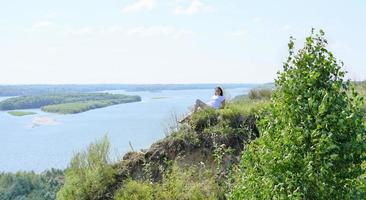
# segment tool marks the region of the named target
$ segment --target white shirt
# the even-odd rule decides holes
[[[223,96],[218,96],[214,95],[208,103],[207,101],[207,105],[211,106],[213,108],[217,109],[221,108],[222,103],[225,99],[225,97]]]

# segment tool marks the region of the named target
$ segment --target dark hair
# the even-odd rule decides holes
[[[220,90],[220,96],[223,96],[223,89],[222,88],[218,86],[218,87],[215,88]]]

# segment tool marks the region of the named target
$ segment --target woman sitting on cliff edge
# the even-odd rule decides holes
[[[192,113],[196,112],[201,109],[211,108],[216,109],[223,109],[225,106],[225,98],[223,94],[223,89],[220,87],[216,87],[215,90],[215,95],[207,102],[206,103],[199,99],[197,99],[192,112],[187,116],[178,122],[180,122],[180,123],[184,122],[189,118]]]

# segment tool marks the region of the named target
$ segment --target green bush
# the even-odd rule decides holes
[[[280,73],[276,82],[276,90],[272,98],[272,104],[269,115],[261,120],[261,137],[254,141],[244,150],[240,167],[238,182],[231,194],[231,199],[357,199],[362,199],[355,194],[361,194],[360,188],[361,180],[360,176],[365,172],[361,165],[364,160],[365,150],[365,128],[363,119],[362,100],[353,89],[348,81],[344,81],[345,74],[342,70],[343,63],[337,61],[326,48],[327,42],[324,38],[324,34],[321,30],[318,34],[313,32],[306,40],[305,47],[295,54],[293,38],[289,43],[289,56],[284,66],[284,71]]]
[[[194,130],[199,133],[204,131],[206,129],[221,129],[225,130],[230,129],[239,129],[243,128],[249,124],[244,124],[245,118],[252,117],[254,118],[264,116],[269,104],[269,100],[250,100],[247,99],[228,103],[225,109],[216,110],[214,109],[204,109],[191,115],[189,123]],[[233,131],[222,131],[229,134]]]
[[[360,96],[364,97],[364,109],[366,112],[366,81],[361,81],[363,82],[355,82],[355,87],[357,91],[360,95]],[[364,118],[366,121],[366,114]]]
[[[193,132],[193,131],[188,129],[184,130],[178,129],[180,130],[175,131],[171,133],[171,137],[174,139],[178,139],[184,141],[192,143],[190,144],[199,145],[200,143],[200,141],[197,133]]]
[[[164,179],[162,184],[156,185],[156,199],[163,200],[179,199],[184,200],[202,200],[217,199],[219,195],[219,188],[214,179],[211,173],[210,173],[204,169],[193,167],[189,169],[180,169],[177,165],[173,165],[171,172],[167,173]]]
[[[152,184],[145,182],[141,182],[134,180],[128,180],[124,185],[115,195],[115,200],[153,200],[154,198],[154,189]]]
[[[195,113],[190,117],[190,123],[194,129],[194,130],[198,132],[202,132],[207,127],[216,125],[218,122],[218,118],[217,120],[218,115],[218,111],[217,113],[216,110],[209,108],[202,110]]]
[[[66,169],[65,184],[57,194],[57,200],[81,200],[85,199],[90,200],[102,200],[107,199],[106,195],[108,194],[108,191],[114,182],[115,171],[110,164],[109,156],[109,152],[110,144],[106,136],[102,140],[97,142],[90,145],[87,151],[76,154],[71,161],[70,166]]]
[[[272,89],[264,88],[259,88],[255,89],[251,89],[248,94],[248,98],[252,100],[269,100],[271,98],[272,94]]]
[[[222,126],[227,126],[233,128],[241,128],[243,125],[243,115],[240,111],[240,110],[234,107],[230,109],[225,109],[220,112],[220,119],[221,117],[220,123],[224,125]]]
[[[228,108],[216,111],[217,113],[217,124],[213,126],[212,125],[205,128],[203,132],[209,134],[218,134],[222,136],[239,135],[246,135],[250,136],[251,135],[253,130],[251,129],[256,129],[255,126],[255,116],[256,115],[243,113],[241,109],[239,109],[236,107],[226,107]]]
[[[223,198],[223,193],[216,182],[212,173],[201,167],[197,167],[193,166],[189,169],[180,169],[177,164],[174,164],[170,172],[166,173],[161,183],[149,183],[141,181],[132,180],[128,180],[123,186],[115,195],[115,200],[137,200],[139,199],[154,200],[211,200]]]

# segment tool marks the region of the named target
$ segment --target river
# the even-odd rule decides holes
[[[68,164],[75,152],[86,149],[89,144],[107,135],[111,143],[111,156],[114,160],[121,158],[123,154],[131,149],[129,143],[130,142],[135,150],[148,148],[153,142],[164,137],[166,133],[165,129],[171,120],[171,115],[182,115],[188,111],[188,107],[192,105],[197,98],[207,101],[213,95],[214,89],[196,89],[192,90],[165,90],[158,92],[151,92],[147,91],[137,92],[127,92],[122,90],[106,91],[112,93],[118,93],[135,95],[139,95],[143,98],[141,102],[122,104],[88,111],[83,113],[64,115],[48,113],[43,112],[39,109],[29,109],[29,111],[37,112],[37,114],[19,117],[9,115],[7,112],[0,111],[0,171],[10,172],[21,171],[30,171],[41,172],[47,169],[54,168],[65,168]],[[245,94],[251,88],[236,88],[226,90],[227,97],[233,97],[240,94]],[[34,126],[36,122],[40,122],[40,126]],[[6,97],[2,97],[0,100],[6,99]]]

